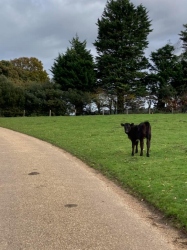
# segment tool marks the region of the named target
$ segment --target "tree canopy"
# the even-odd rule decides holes
[[[183,47],[185,53],[187,54],[187,24],[183,24],[183,27],[186,29],[180,32],[182,33],[178,34],[180,35],[180,39],[181,39],[183,43],[182,47]]]
[[[86,41],[80,42],[78,35],[70,41],[71,47],[67,49],[67,51],[63,54],[59,54],[54,63],[51,69],[53,76],[53,80],[60,85],[63,91],[69,91],[69,95],[66,93],[70,102],[75,106],[76,112],[78,114],[82,114],[84,106],[87,104],[87,92],[92,92],[96,86],[95,69],[95,65],[93,59],[93,57],[90,52],[86,48]]]
[[[181,56],[181,60],[183,71],[183,82],[187,87],[187,24],[185,24],[182,26],[186,29],[185,30],[181,31],[180,36],[180,40],[181,38],[183,45],[182,43],[183,52]],[[187,88],[186,91],[184,92],[187,92]]]
[[[97,21],[98,31],[97,39],[94,44],[98,53],[96,59],[97,63],[98,77],[102,88],[117,95],[118,99],[118,112],[123,113],[124,105],[124,95],[133,88],[139,84],[139,80],[144,76],[143,70],[146,69],[148,62],[144,55],[144,51],[148,44],[147,36],[152,30],[150,29],[151,23],[149,19],[147,11],[143,5],[136,6],[128,0],[108,0],[101,18]]]
[[[23,85],[30,82],[38,82],[43,83],[50,80],[49,79],[47,72],[43,69],[43,65],[41,61],[40,61],[36,58],[32,57],[30,58],[24,57],[20,57],[22,58],[18,58],[8,61],[4,60],[0,61],[0,73],[8,78],[18,85]]]
[[[49,78],[47,72],[43,69],[43,65],[41,61],[34,57],[26,58],[28,57],[22,57],[10,61],[16,71],[18,72],[19,76],[20,79],[25,82],[37,82],[44,83],[49,80]]]
[[[70,40],[71,47],[66,49],[68,50],[63,54],[59,54],[51,68],[51,73],[52,71],[54,81],[59,84],[61,85],[61,89],[65,91],[69,90],[70,89],[74,89],[84,91],[91,91],[94,89],[95,85],[95,77],[93,56],[91,54],[86,48],[86,41],[80,42],[78,36],[74,37],[71,42]]]
[[[2,75],[0,75],[0,116],[13,116],[23,114],[23,112],[25,100],[24,92],[22,88],[18,86],[15,86],[6,76]]]

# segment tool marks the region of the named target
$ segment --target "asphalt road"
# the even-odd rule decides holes
[[[136,202],[117,187],[106,180],[99,174],[92,170],[83,163],[62,150],[42,141],[22,134],[5,129],[0,128],[0,250],[116,250],[168,250],[181,249],[172,242],[177,240],[173,238],[173,232],[158,225],[146,217],[141,206],[137,206]]]

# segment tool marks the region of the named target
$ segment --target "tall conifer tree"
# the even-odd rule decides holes
[[[183,47],[185,53],[187,54],[187,24],[185,24],[182,26],[186,29],[180,32],[182,33],[178,34],[180,35],[180,39],[181,39],[183,43],[182,47]]]
[[[71,103],[75,106],[76,114],[79,115],[83,113],[83,107],[91,100],[88,100],[89,92],[93,92],[96,85],[95,68],[93,57],[90,52],[86,48],[86,41],[80,42],[78,35],[70,41],[71,47],[67,49],[66,53],[60,55],[56,58],[54,63],[51,69],[55,83],[60,84],[61,90],[66,91],[67,97]]]
[[[98,32],[97,39],[94,44],[96,48],[98,55],[96,59],[97,60],[98,76],[102,88],[117,95],[118,101],[118,113],[123,113],[124,107],[124,96],[128,91],[133,89],[138,84],[140,84],[139,80],[143,77],[143,69],[145,69],[147,65],[147,60],[144,55],[144,51],[148,44],[147,36],[152,30],[150,29],[151,23],[148,17],[148,14],[145,8],[141,5],[137,6],[137,7],[128,0],[108,0],[101,18],[97,20]]]
[[[86,48],[86,41],[81,42],[78,36],[77,36],[70,41],[71,47],[66,49],[68,50],[63,54],[59,54],[51,68],[51,73],[52,71],[54,81],[60,85],[62,90],[66,91],[70,89],[84,91],[91,91],[94,89],[95,85],[95,73],[94,69],[95,67],[93,59],[93,57],[90,52]]]
[[[185,29],[179,34],[180,36],[180,40],[181,38],[182,44],[183,52],[181,56],[181,61],[183,72],[183,85],[185,90],[183,90],[183,92],[186,100],[187,98],[187,24],[184,24],[183,26]],[[186,103],[185,105],[187,106]]]

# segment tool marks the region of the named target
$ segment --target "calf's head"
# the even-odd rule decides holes
[[[127,135],[129,133],[134,125],[134,123],[129,124],[131,123],[121,123],[121,127],[122,125],[124,127],[124,131]]]

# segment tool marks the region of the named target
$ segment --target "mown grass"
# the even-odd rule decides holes
[[[14,118],[0,118],[0,126],[22,132],[49,142],[66,150],[84,161],[110,178],[117,181],[121,186],[126,187],[139,197],[145,200],[164,213],[166,217],[171,218],[178,227],[187,231],[187,132],[187,114],[153,114],[151,115],[122,115],[100,116],[64,117],[30,117]],[[150,157],[136,155],[132,158],[131,153],[131,145],[130,141],[124,133],[123,129],[120,125],[121,122],[134,122],[136,124],[149,119],[152,127],[152,137]]]

